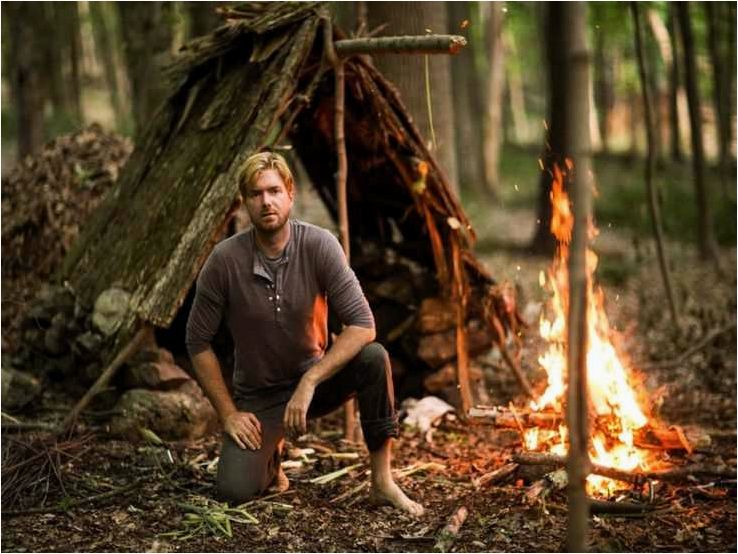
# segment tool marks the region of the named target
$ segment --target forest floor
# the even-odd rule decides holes
[[[427,514],[418,519],[367,503],[365,486],[368,457],[363,447],[340,440],[340,417],[333,415],[311,424],[310,434],[290,443],[291,487],[286,493],[248,504],[239,515],[232,511],[229,528],[218,511],[224,508],[211,501],[219,439],[213,436],[198,441],[163,444],[133,444],[110,437],[103,426],[89,426],[94,435],[77,437],[48,451],[59,460],[59,475],[45,475],[48,490],[36,486],[36,496],[21,499],[21,506],[36,506],[45,495],[45,508],[36,513],[9,513],[3,490],[2,551],[434,551],[559,551],[565,548],[566,500],[564,491],[553,491],[544,502],[529,502],[526,497],[529,483],[516,477],[486,486],[475,486],[474,479],[507,463],[522,447],[517,433],[482,423],[466,424],[449,415],[438,421],[432,436],[405,426],[396,445],[394,467],[400,470],[398,481],[411,497],[425,505]],[[643,391],[654,417],[668,424],[695,425],[714,436],[710,448],[690,455],[664,452],[663,457],[676,465],[696,462],[736,466],[736,337],[734,325],[736,312],[735,249],[723,251],[727,278],[700,264],[690,248],[671,244],[670,251],[682,312],[682,331],[672,330],[652,249],[643,243],[635,247],[626,234],[606,229],[594,244],[600,256],[608,313],[613,328],[619,331],[619,346],[635,368],[650,364],[652,369],[640,371]],[[591,518],[590,549],[594,551],[736,551],[736,485],[735,481],[662,483],[654,487],[654,511],[636,516],[595,515]],[[521,309],[544,299],[537,276],[551,261],[526,255],[523,247],[536,223],[531,211],[493,209],[480,212],[470,209],[479,237],[479,255],[496,277],[517,283]],[[487,383],[493,405],[526,404],[511,374],[490,366]],[[543,376],[535,363],[543,344],[532,326],[524,337],[521,362],[533,383],[542,384]],[[33,416],[48,419],[73,401],[50,389],[34,408]],[[32,445],[44,456],[43,435],[4,433],[3,444],[18,441]],[[442,530],[462,505],[469,514],[455,539]],[[677,359],[711,332],[724,330],[672,368],[653,364]],[[349,466],[357,466],[323,484],[311,480]],[[619,499],[643,499],[633,490],[622,493]]]

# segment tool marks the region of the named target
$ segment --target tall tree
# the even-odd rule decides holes
[[[44,141],[44,106],[47,92],[42,74],[45,57],[42,41],[45,29],[44,4],[34,2],[7,2],[1,4],[3,19],[10,20],[8,42],[10,51],[8,55],[11,95],[16,116],[16,125],[18,132],[18,159],[38,153]]]
[[[502,128],[502,116],[505,68],[504,48],[502,31],[503,27],[503,2],[492,2],[483,4],[489,8],[489,15],[487,19],[489,72],[487,84],[486,107],[484,122],[484,174],[487,187],[492,196],[498,196],[500,184],[499,168]]]
[[[693,175],[698,213],[698,245],[701,259],[718,261],[718,251],[713,229],[709,190],[708,186],[705,180],[705,165],[700,107],[701,107],[697,77],[695,46],[692,31],[689,7],[689,2],[679,2],[676,9],[684,48],[684,65],[691,134]]]
[[[599,123],[602,151],[606,153],[609,149],[609,115],[613,109],[615,100],[614,89],[614,77],[612,56],[608,48],[606,37],[606,32],[602,25],[597,25],[594,33],[595,41],[594,53],[595,101]]]
[[[148,121],[164,99],[166,92],[166,85],[162,69],[170,59],[173,36],[173,3],[153,1],[151,2],[118,2],[118,6],[127,68],[132,91],[132,102],[135,130],[135,136],[139,136]]]
[[[451,82],[450,58],[446,56],[397,55],[393,56],[377,56],[374,63],[398,88],[404,102],[423,136],[431,143],[435,137],[434,149],[441,165],[452,183],[458,184]],[[422,35],[428,32],[443,33],[449,28],[445,2],[388,2],[367,2],[367,12],[369,28],[374,29],[383,24],[389,24],[383,29],[382,35]]]
[[[568,29],[569,23],[565,18],[566,12],[558,1],[546,4],[546,17],[542,19],[547,67],[547,105],[546,138],[541,159],[543,166],[540,179],[537,206],[537,227],[530,247],[534,252],[548,256],[552,255],[557,244],[550,231],[552,212],[550,197],[554,166],[564,167],[564,148],[568,132],[566,115],[567,105],[566,73],[567,63],[564,53],[567,46],[567,33],[561,29]]]
[[[587,279],[586,262],[591,210],[590,86],[591,55],[587,44],[586,17],[587,8],[584,2],[552,3],[551,12],[561,11],[557,18],[567,22],[566,32],[562,32],[564,69],[563,79],[566,96],[565,110],[566,130],[563,153],[574,162],[571,187],[574,222],[569,253],[569,302],[567,326],[567,373],[568,377],[567,420],[569,431],[569,450],[567,458],[568,498],[567,552],[582,552],[586,551],[589,508],[585,487],[590,463],[588,453],[587,350]]]
[[[731,111],[731,94],[728,74],[731,70],[729,49],[731,49],[729,32],[726,26],[735,26],[735,18],[729,19],[729,8],[727,4],[716,2],[705,2],[703,5],[708,25],[708,41],[711,63],[713,71],[713,99],[718,131],[719,161],[721,180],[724,193],[727,193],[728,182],[736,180],[730,174]]]
[[[638,2],[631,2],[631,7],[634,23],[636,50],[645,115],[645,120],[647,135],[647,160],[645,170],[645,178],[648,195],[648,202],[654,237],[657,248],[659,264],[673,322],[675,327],[679,327],[678,313],[676,299],[671,283],[664,245],[660,213],[655,185],[653,179],[656,152],[655,139],[656,131],[653,115],[651,90],[652,82],[648,77],[648,70],[644,51],[643,28],[642,18]]]
[[[482,148],[482,120],[483,104],[481,98],[482,83],[475,67],[475,56],[482,45],[477,42],[478,33],[474,26],[480,25],[479,16],[479,6],[477,2],[448,2],[449,18],[449,34],[468,34],[468,45],[451,62],[456,145],[456,160],[463,160],[458,166],[459,185],[481,193],[485,193]]]
[[[102,63],[104,76],[115,118],[117,130],[121,131],[125,129],[126,109],[123,100],[121,76],[119,71],[120,61],[114,46],[114,27],[110,20],[112,15],[109,2],[89,2],[89,8],[96,53]]]
[[[669,6],[668,28],[672,52],[672,61],[669,74],[670,88],[669,108],[670,114],[670,144],[671,156],[673,160],[678,162],[683,160],[679,102],[681,86],[681,77],[679,47],[679,43],[677,29],[677,9],[676,2],[671,2]]]

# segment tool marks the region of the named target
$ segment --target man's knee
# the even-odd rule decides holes
[[[368,381],[373,382],[386,379],[391,376],[390,369],[389,355],[384,347],[379,342],[372,342],[365,346],[359,354],[365,375]]]
[[[218,474],[217,489],[218,498],[233,505],[239,505],[252,499],[260,495],[266,488],[264,485],[257,480],[243,475],[238,479]]]

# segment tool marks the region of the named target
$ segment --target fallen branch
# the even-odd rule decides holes
[[[478,489],[484,486],[496,483],[502,481],[511,475],[514,474],[519,466],[517,463],[509,463],[500,467],[477,478],[472,480],[473,486]]]
[[[323,485],[333,481],[347,474],[352,470],[362,466],[364,463],[357,463],[318,477],[311,479],[308,483]]]
[[[711,467],[700,464],[689,465],[666,470],[643,472],[631,472],[603,466],[596,464],[590,464],[589,472],[598,475],[626,482],[640,485],[649,480],[657,480],[669,482],[681,482],[699,477],[722,478],[736,478],[736,469],[725,466]],[[525,452],[513,455],[513,461],[519,464],[536,465],[549,465],[562,467],[566,465],[566,456],[529,452]]]
[[[460,506],[451,517],[444,528],[439,532],[434,549],[440,552],[447,552],[459,534],[460,530],[468,515],[468,509],[464,506]]]
[[[684,364],[687,359],[695,353],[701,350],[719,336],[736,327],[736,321],[733,321],[728,324],[720,328],[712,330],[699,342],[684,352],[676,358],[672,360],[641,364],[638,368],[642,370],[659,369],[668,369],[678,367]]]
[[[97,380],[77,403],[62,423],[57,434],[63,435],[69,433],[75,425],[80,413],[89,403],[98,392],[105,387],[118,370],[128,359],[132,355],[138,350],[141,345],[150,335],[151,329],[148,324],[144,324],[137,332],[134,336],[105,369]]]
[[[335,49],[338,56],[345,57],[356,54],[416,53],[433,54],[457,54],[468,43],[464,37],[456,35],[421,35],[417,36],[406,36],[346,39],[335,41]]]
[[[634,502],[617,502],[588,498],[590,514],[596,514],[603,515],[607,514],[614,515],[625,515],[629,516],[644,515],[659,509],[658,506]]]

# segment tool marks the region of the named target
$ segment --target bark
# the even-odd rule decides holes
[[[555,250],[556,242],[550,230],[552,211],[550,197],[554,164],[564,168],[564,145],[568,133],[566,113],[567,108],[565,83],[567,79],[566,61],[563,56],[565,45],[565,34],[561,30],[570,26],[563,17],[562,8],[555,3],[546,4],[547,16],[543,22],[545,42],[545,53],[547,64],[547,103],[546,138],[541,158],[544,168],[541,173],[537,205],[537,228],[531,244],[531,251],[547,256],[552,256]]]
[[[454,117],[452,99],[450,61],[446,56],[436,56],[428,58],[421,56],[403,56],[399,57],[377,57],[375,63],[380,70],[399,90],[404,103],[426,141],[432,141],[433,135],[437,138],[432,149],[453,186],[457,188],[457,163],[455,151]],[[441,32],[448,28],[445,4],[441,2],[367,2],[369,28],[373,29],[383,24],[388,23],[382,34],[387,36],[412,35],[424,35],[428,29],[435,33]],[[426,82],[426,65],[428,70],[429,87]],[[430,91],[430,110],[426,89]]]
[[[589,510],[586,496],[585,481],[589,470],[588,443],[587,372],[587,284],[586,261],[589,227],[591,219],[591,164],[589,118],[590,113],[589,92],[591,56],[586,41],[586,25],[587,9],[585,3],[573,2],[560,7],[565,21],[569,22],[564,54],[568,68],[565,83],[567,94],[566,112],[568,133],[565,144],[565,153],[573,160],[572,196],[574,223],[569,255],[569,307],[567,325],[567,423],[569,431],[569,449],[567,463],[568,487],[568,512],[567,547],[570,552],[585,552]]]
[[[679,327],[678,310],[667,263],[662,230],[661,218],[656,189],[653,179],[657,151],[656,146],[656,131],[654,123],[650,85],[644,52],[642,20],[637,2],[632,2],[631,7],[635,30],[635,44],[645,115],[645,123],[647,135],[647,159],[645,169],[645,179],[648,197],[648,202],[652,225],[652,229],[657,249],[660,270],[674,326],[678,331]]]
[[[698,89],[695,48],[691,24],[691,20],[688,3],[678,2],[676,7],[684,50],[684,64],[691,134],[693,175],[697,203],[698,237],[698,246],[700,255],[703,260],[718,261],[718,250],[713,230],[712,213],[710,202],[710,192],[705,179],[705,165],[701,117],[700,112],[701,103]]]
[[[491,195],[496,198],[499,194],[500,184],[499,168],[502,131],[502,115],[505,71],[504,62],[504,46],[502,38],[503,20],[502,2],[492,2],[490,6],[489,18],[486,24],[488,32],[488,47],[489,75],[487,83],[486,109],[484,123],[484,139],[483,143],[484,163],[484,171],[486,186]]]
[[[469,46],[465,48],[451,62],[456,141],[456,156],[458,161],[459,183],[462,189],[474,190],[479,193],[486,192],[483,183],[482,128],[480,115],[482,111],[480,92],[482,84],[475,69],[475,53],[479,47],[471,37]],[[449,16],[449,33],[459,32],[460,22],[473,20],[469,2],[448,2]]]
[[[122,2],[117,4],[120,19],[126,64],[131,85],[133,115],[136,139],[141,139],[145,127],[151,120],[154,113],[165,98],[166,86],[162,69],[170,58],[173,36],[172,16],[174,8],[172,4],[164,2]]]
[[[16,117],[18,133],[18,158],[22,159],[28,155],[34,155],[40,151],[44,141],[44,107],[47,93],[42,74],[44,63],[43,41],[41,39],[44,33],[44,5],[40,3],[3,2],[3,15],[11,21],[21,21],[25,24],[10,25],[9,43],[9,70],[11,89],[11,96]]]
[[[119,131],[123,129],[125,124],[125,113],[121,98],[121,90],[122,84],[119,79],[117,68],[120,62],[117,57],[111,39],[113,35],[113,30],[108,20],[106,10],[108,6],[102,2],[89,2],[89,7],[96,52],[102,63],[105,80],[116,121],[116,127]]]

